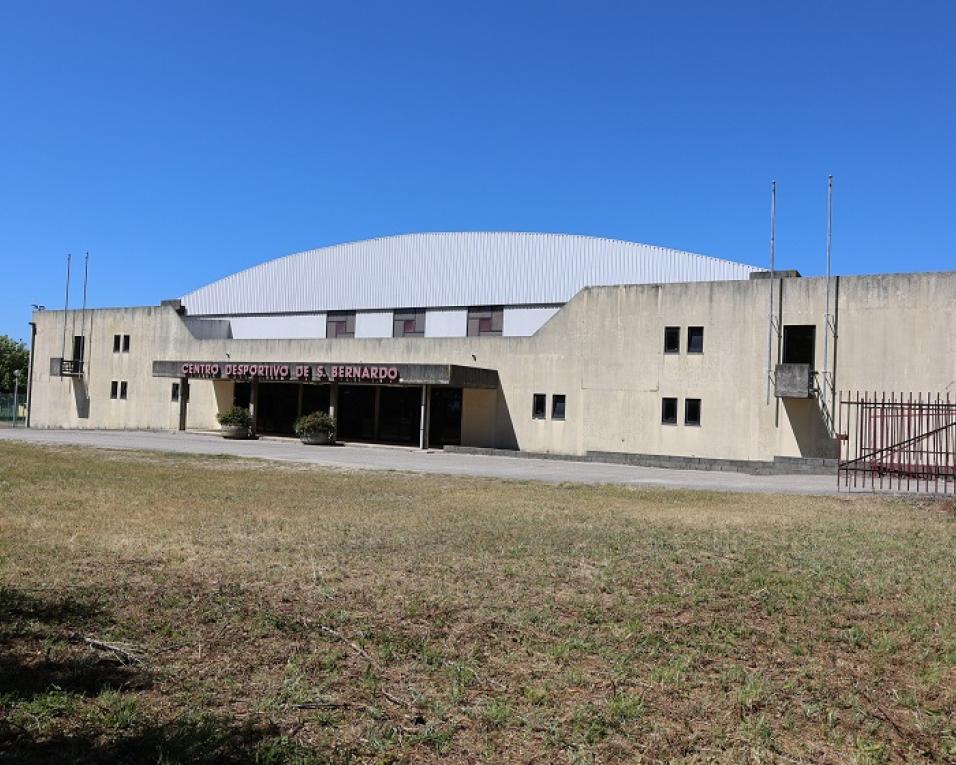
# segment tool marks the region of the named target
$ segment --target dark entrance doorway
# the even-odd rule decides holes
[[[294,422],[298,415],[298,401],[299,385],[284,383],[260,383],[258,391],[257,426],[257,431],[261,433],[284,435],[292,435]]]
[[[431,389],[429,440],[429,446],[439,448],[449,445],[461,445],[462,395],[462,389],[450,387],[436,387]]]
[[[809,364],[813,369],[815,353],[815,325],[785,325],[783,335],[783,364]]]
[[[338,438],[345,440],[372,440],[375,436],[375,388],[371,386],[340,386],[338,394],[338,410],[337,414]]]
[[[379,404],[378,431],[374,437],[384,442],[400,444],[418,444],[421,414],[421,389],[417,387],[400,387],[394,388],[382,387],[378,389],[380,397]]]

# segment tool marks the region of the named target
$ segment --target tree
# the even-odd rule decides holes
[[[15,383],[14,370],[20,370],[20,390],[24,391],[27,383],[27,374],[29,362],[29,352],[23,343],[5,335],[0,335],[0,392],[13,392]]]

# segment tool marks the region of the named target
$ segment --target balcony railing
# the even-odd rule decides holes
[[[83,360],[79,360],[56,358],[51,358],[50,371],[51,376],[68,377],[81,377],[84,375],[85,365]]]

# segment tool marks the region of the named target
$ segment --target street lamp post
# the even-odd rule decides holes
[[[21,371],[18,369],[13,372],[15,383],[13,405],[13,427],[17,427],[18,407],[18,394],[19,382]]]

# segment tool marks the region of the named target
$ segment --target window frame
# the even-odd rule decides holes
[[[700,355],[704,353],[704,327],[699,325],[687,326],[687,337],[686,350],[687,354]],[[691,334],[693,330],[699,330],[700,346],[699,350],[693,350],[691,346]]]
[[[125,333],[122,337],[122,353],[129,353],[130,349],[130,335]]]
[[[180,388],[180,382],[172,382],[171,391],[171,402],[179,402],[181,393]]]
[[[532,401],[532,420],[547,420],[547,394],[539,393],[534,393]],[[541,403],[540,412],[538,406],[539,402]]]
[[[668,355],[680,355],[681,340],[681,326],[664,326],[663,354]],[[668,344],[669,333],[674,342],[671,348]]]
[[[122,334],[113,334],[113,353],[121,353],[121,342]]]
[[[676,426],[678,423],[678,403],[679,399],[676,397],[661,397],[661,425],[672,425]],[[669,419],[667,416],[667,410],[668,402],[672,402],[673,406],[673,419]]]
[[[119,389],[119,400],[128,400],[128,381],[121,379]]]
[[[567,409],[566,394],[552,394],[551,417],[552,420],[562,421],[566,420]],[[556,413],[557,405],[560,399],[562,411],[560,417]]]
[[[403,309],[393,311],[393,337],[425,337],[426,310],[423,308],[415,308],[413,309]],[[414,328],[409,332],[407,328],[410,322]]]
[[[693,397],[689,397],[684,400],[685,405],[684,410],[684,425],[691,427],[701,427],[702,417],[702,400],[699,398]],[[689,407],[692,402],[696,402],[697,412],[696,420],[689,419]]]
[[[503,318],[504,306],[498,305],[496,306],[472,306],[467,309],[466,318],[466,336],[471,337],[503,336]]]
[[[347,339],[351,339],[355,337],[356,311],[331,311],[326,313],[326,339],[333,339],[340,338]],[[335,334],[330,334],[330,329],[333,325],[337,327],[341,324],[345,324],[345,331],[340,333],[336,330]]]
[[[110,399],[114,400],[118,399],[119,381],[115,380],[111,380],[110,391]]]

